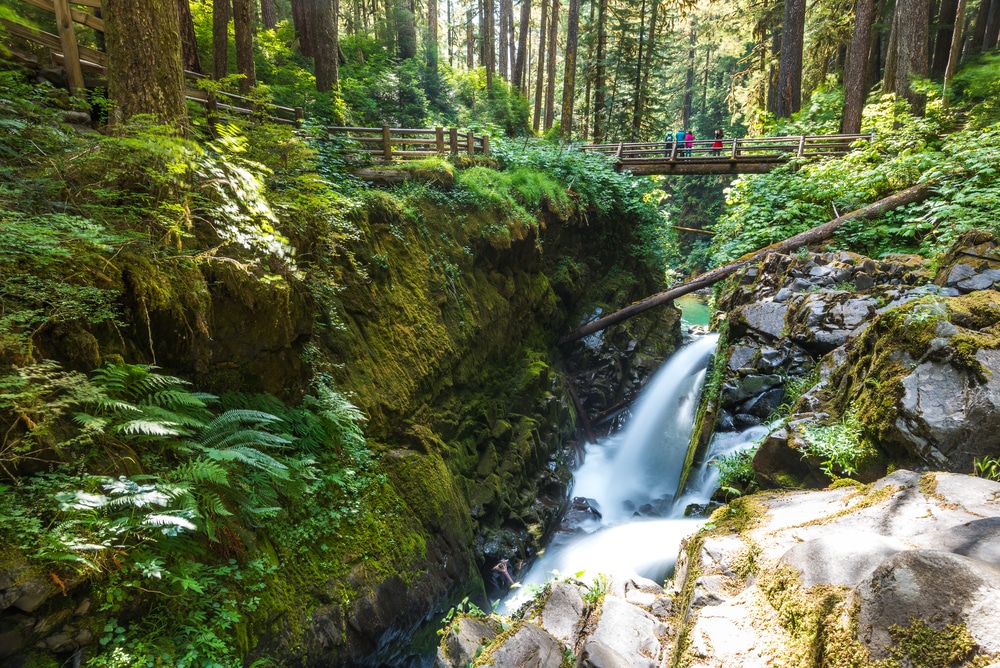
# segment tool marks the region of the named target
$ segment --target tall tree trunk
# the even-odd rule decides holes
[[[270,30],[275,29],[277,24],[277,12],[275,2],[275,0],[260,0],[261,12],[261,20],[265,29]]]
[[[253,42],[254,34],[252,21],[253,17],[253,6],[251,0],[233,0],[233,16],[236,50],[237,69],[239,74],[243,75],[239,83],[239,90],[241,95],[247,95],[257,83],[253,55]]]
[[[993,3],[989,0],[981,0],[975,21],[971,40],[966,50],[965,57],[977,54],[981,52],[985,38],[990,12],[990,8]]]
[[[427,0],[427,14],[429,29],[428,33],[427,56],[427,63],[432,72],[436,75],[438,67],[438,42],[439,38],[438,21],[438,0]]]
[[[645,33],[646,27],[645,22],[646,4],[646,0],[640,0],[640,9],[638,25],[639,29],[637,48],[636,68],[633,87],[634,91],[633,108],[630,139],[635,142],[638,138],[641,110],[641,82],[642,66],[645,44]]]
[[[182,64],[185,70],[202,74],[192,16],[190,9],[189,0],[177,0],[180,32],[182,44]]]
[[[895,92],[910,103],[912,112],[919,116],[923,115],[927,96],[912,91],[911,80],[913,76],[926,77],[928,73],[928,60],[929,0],[899,0],[898,21],[897,58],[895,77]]]
[[[985,52],[994,49],[997,45],[1000,34],[1000,0],[993,0],[990,7],[983,44],[982,51]]]
[[[454,45],[455,41],[454,36],[454,27],[452,21],[452,6],[453,0],[447,0],[446,7],[446,23],[447,27],[446,34],[448,59],[449,67],[454,67]]]
[[[584,77],[585,81],[584,102],[584,106],[581,116],[582,124],[580,137],[583,141],[587,141],[590,135],[591,102],[592,88],[594,75],[593,64],[593,40],[588,38],[587,43],[586,63]],[[590,35],[594,29],[595,9],[595,0],[589,0],[589,15],[587,23],[587,31]]]
[[[771,36],[770,58],[764,58],[762,54],[762,63],[766,60],[768,67],[766,98],[766,110],[771,113],[777,114],[779,105],[779,71],[778,64],[780,61],[782,38],[782,29],[775,19],[770,28]]]
[[[330,92],[338,85],[338,47],[337,20],[335,4],[335,0],[308,0],[310,28],[315,38],[315,52],[314,56],[316,85],[318,92]]]
[[[475,44],[473,26],[473,10],[471,4],[467,11],[466,28],[466,65],[469,70],[473,69],[475,65],[474,60],[475,50],[474,46]]]
[[[966,10],[966,0],[958,0],[958,5],[956,9],[956,17],[954,30],[952,36],[952,42],[950,46],[948,62],[945,70],[944,81],[944,92],[943,96],[945,104],[947,104],[950,92],[949,87],[952,79],[957,69],[959,59],[961,56],[961,51]]]
[[[575,82],[578,40],[580,0],[569,0],[567,23],[567,32],[564,65],[563,92],[560,127],[560,138],[567,140],[571,139],[572,135],[574,102],[575,98]]]
[[[651,0],[652,6],[645,54],[640,64],[642,74],[640,80],[633,113],[633,131],[636,138],[641,138],[642,119],[646,106],[648,88],[653,56],[655,52],[660,0]]]
[[[516,39],[513,4],[513,0],[507,0],[508,8],[506,34],[507,38],[506,42],[506,46],[508,53],[508,58],[509,68],[508,73],[511,81],[513,77],[513,71],[516,61]]]
[[[414,10],[412,0],[395,0],[395,19],[398,53],[399,57],[403,59],[412,59],[416,54],[416,31]]]
[[[866,85],[871,32],[874,19],[875,0],[857,0],[855,11],[855,25],[848,55],[848,61],[845,70],[845,103],[840,132],[847,134],[854,134],[860,132],[863,109],[868,90]]]
[[[882,89],[884,93],[896,93],[896,75],[898,60],[898,45],[899,31],[898,27],[900,10],[899,3],[902,0],[897,0],[894,10],[887,44]]]
[[[498,73],[501,79],[510,80],[509,72],[507,34],[508,16],[512,9],[512,0],[499,0],[499,54]]]
[[[187,108],[184,91],[181,42],[179,28],[178,4],[172,0],[138,3],[133,0],[103,0],[103,15],[107,52],[107,77],[109,98],[114,102],[114,121],[122,121],[139,114],[149,114],[157,117],[163,122],[184,130],[187,125]]]
[[[605,120],[606,110],[606,65],[605,61],[607,56],[607,18],[608,0],[597,0],[598,4],[597,31],[597,43],[595,59],[596,63],[594,103],[593,142],[598,143],[603,141],[607,125]]]
[[[695,74],[695,49],[697,33],[693,25],[690,30],[687,64],[684,93],[682,107],[682,122],[685,129],[690,129],[693,109],[694,84]]]
[[[805,0],[785,0],[782,27],[781,54],[779,67],[778,100],[777,117],[788,117],[799,110],[801,105],[801,88],[804,29],[806,4]]]
[[[546,62],[546,52],[548,0],[541,0],[541,14],[539,34],[538,61],[536,81],[534,105],[533,129],[537,134],[542,123],[542,102],[544,91],[544,78]]]
[[[310,23],[309,18],[309,10],[307,4],[310,0],[291,0],[292,17],[294,26],[299,42],[299,49],[302,55],[313,58],[315,50],[315,45]]]
[[[874,26],[875,20],[872,27],[869,44],[869,51],[867,71],[864,86],[865,90],[870,91],[881,79],[881,73],[883,64],[882,51],[884,42],[883,35],[883,30]],[[885,9],[885,0],[874,0],[875,8],[873,14],[874,17],[883,17]],[[880,22],[884,24],[884,19],[880,18]]]
[[[493,84],[496,68],[496,47],[495,24],[495,9],[494,0],[484,0],[484,28],[483,41],[484,63],[486,68],[487,90],[487,95],[490,100],[494,98]]]
[[[547,75],[545,104],[544,127],[546,131],[552,128],[554,120],[554,99],[557,49],[559,5],[559,0],[552,0],[552,7],[550,21],[548,42],[549,46],[548,52]]]
[[[228,25],[231,18],[231,5],[230,0],[213,0],[213,78],[217,80],[221,79],[228,75],[228,55],[229,51],[228,30]]]
[[[521,0],[520,24],[519,26],[517,54],[512,77],[512,82],[515,89],[522,92],[527,82],[526,79],[528,39],[530,28],[531,0]]]
[[[946,69],[951,47],[952,37],[955,27],[958,0],[942,0],[937,20],[937,28],[931,72],[932,78],[939,78],[943,77]]]

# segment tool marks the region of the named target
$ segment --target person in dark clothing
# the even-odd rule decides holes
[[[666,134],[664,139],[665,147],[665,157],[669,159],[672,153],[674,144],[674,135],[673,131],[668,130]]]
[[[724,132],[722,128],[716,128],[715,133],[714,141],[712,147],[712,156],[720,156],[723,145],[722,138],[723,140]]]

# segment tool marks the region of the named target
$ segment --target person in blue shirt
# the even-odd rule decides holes
[[[675,134],[675,139],[678,149],[676,155],[679,156],[684,156],[684,151],[680,150],[684,145],[686,134],[685,130],[678,130]]]

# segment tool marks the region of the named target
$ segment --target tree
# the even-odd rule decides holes
[[[499,67],[498,71],[499,75],[502,79],[509,80],[510,76],[508,57],[508,18],[512,12],[512,0],[499,0],[499,19],[500,23],[499,38]]]
[[[781,36],[781,49],[778,80],[777,117],[789,117],[800,109],[802,95],[801,90],[805,14],[806,4],[805,0],[785,0]]]
[[[315,37],[314,61],[317,90],[321,92],[329,92],[338,86],[338,59],[339,49],[338,20],[337,13],[339,0],[307,0],[310,29]]]
[[[163,122],[185,129],[187,123],[187,109],[185,97],[178,6],[176,0],[151,0],[139,4],[131,0],[104,0],[103,11],[108,63],[108,94],[114,105],[112,117],[116,120],[124,120],[138,114],[152,114]]]
[[[221,79],[228,75],[228,25],[231,18],[231,5],[230,0],[213,0],[213,78],[217,80]]]
[[[845,103],[840,132],[847,134],[860,133],[862,113],[868,90],[866,86],[871,32],[874,18],[875,0],[857,0],[855,10],[855,25],[848,53],[848,58],[845,70]]]
[[[1000,0],[993,0],[990,4],[990,6],[984,39],[981,51],[985,52],[993,49],[997,46],[1000,35]]]
[[[494,95],[493,88],[493,83],[496,65],[496,44],[494,19],[495,11],[494,0],[484,0],[483,25],[482,35],[483,45],[483,59],[486,71],[487,94],[488,98],[492,99]]]
[[[927,97],[912,90],[911,80],[914,76],[926,77],[928,73],[929,0],[897,0],[896,25],[897,36],[896,45],[896,58],[893,90],[901,97],[906,99],[910,104],[912,112],[917,115],[923,115]]]
[[[252,21],[253,15],[253,6],[251,0],[233,0],[233,16],[236,50],[237,72],[243,75],[239,82],[239,90],[241,95],[247,95],[257,85],[255,67],[253,56],[253,43],[254,33]]]
[[[944,98],[946,104],[948,100],[948,87],[957,69],[958,62],[961,55],[961,51],[966,10],[966,0],[959,0],[956,10],[956,19],[949,51],[949,56],[945,71],[944,82]]]
[[[534,111],[533,130],[537,133],[542,122],[542,101],[544,89],[544,79],[546,59],[547,20],[548,0],[541,0],[541,16],[539,34],[538,63],[535,92]]]
[[[299,49],[302,55],[309,57],[314,57],[314,40],[310,26],[309,15],[309,10],[307,4],[308,0],[291,0],[292,17],[295,31],[299,41]]]
[[[198,51],[192,16],[190,9],[189,0],[177,0],[179,19],[180,32],[182,43],[182,62],[184,69],[198,73],[202,72]]]
[[[943,77],[946,69],[951,47],[952,37],[955,28],[958,0],[941,0],[938,18],[936,24],[936,32],[931,73],[933,78]]]
[[[427,50],[427,64],[431,71],[436,74],[438,66],[438,43],[439,39],[438,28],[438,0],[427,0],[428,26],[429,24]],[[449,4],[449,13],[450,11],[450,2]],[[450,24],[449,26],[449,35],[450,33]]]
[[[413,9],[412,0],[394,0],[394,10],[398,51],[399,58],[410,59],[416,55],[416,36],[415,15]]]
[[[276,9],[275,0],[260,0],[261,10],[261,20],[265,29],[271,30],[276,28],[277,24],[277,11]]]
[[[553,126],[554,114],[555,83],[557,48],[559,0],[552,0],[552,9],[550,19],[548,42],[548,48],[547,77],[545,99],[544,129],[549,130]]]
[[[512,77],[512,82],[515,89],[519,91],[523,91],[527,84],[526,70],[527,64],[528,40],[530,29],[531,0],[521,0],[520,26],[519,26],[517,54]]]
[[[568,140],[572,137],[573,114],[575,91],[575,79],[578,45],[577,47],[579,24],[580,0],[569,0],[567,23],[566,47],[564,63],[563,94],[560,127],[560,137]]]
[[[595,76],[593,140],[596,144],[603,141],[606,129],[606,88],[607,84],[606,75],[607,29],[608,0],[598,0],[597,35],[597,42],[595,58]]]
[[[978,13],[974,25],[972,37],[966,49],[966,57],[979,53],[983,48],[990,11],[990,8],[993,3],[989,0],[981,0]]]

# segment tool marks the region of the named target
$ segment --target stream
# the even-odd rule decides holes
[[[614,577],[635,574],[661,583],[672,574],[681,540],[701,526],[705,519],[684,516],[688,506],[708,504],[718,485],[718,471],[707,462],[746,447],[766,434],[766,427],[756,427],[741,433],[718,434],[712,441],[704,461],[693,466],[682,494],[677,492],[707,367],[719,339],[716,333],[698,337],[670,357],[648,382],[633,408],[632,415],[622,430],[587,447],[585,461],[575,473],[571,494],[573,503],[561,529],[503,601],[500,612],[508,615],[532,597],[548,579],[571,576],[590,582],[599,575]]]

